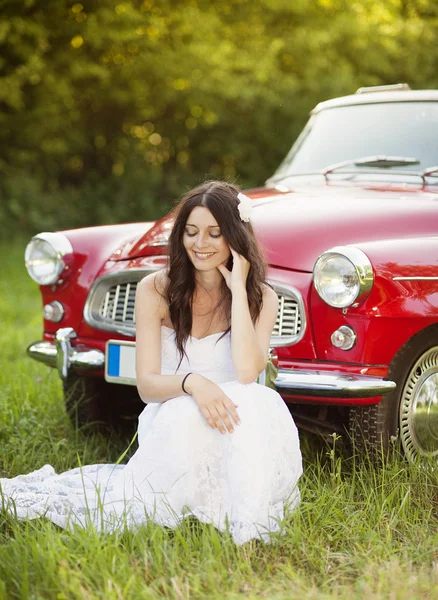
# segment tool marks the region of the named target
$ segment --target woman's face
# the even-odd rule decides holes
[[[217,222],[210,211],[206,207],[198,206],[191,211],[186,223],[183,239],[183,243],[189,258],[197,270],[204,271],[208,271],[216,268],[221,264],[226,263],[230,255],[230,249],[222,234]]]

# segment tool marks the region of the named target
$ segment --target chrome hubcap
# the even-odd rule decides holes
[[[400,432],[402,444],[408,459],[414,459],[419,456],[438,457],[438,347],[434,347],[425,352],[414,365],[408,376],[402,395],[400,407]]]

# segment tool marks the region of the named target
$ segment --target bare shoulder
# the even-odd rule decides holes
[[[278,298],[277,294],[270,286],[265,284],[262,291],[263,293],[263,304],[277,308],[278,306]]]
[[[276,292],[268,285],[264,284],[262,290],[262,306],[257,325],[258,329],[263,332],[264,335],[269,337],[271,335],[275,322],[277,318],[279,301]]]
[[[164,314],[166,311],[166,303],[164,295],[167,285],[167,276],[165,270],[161,270],[150,274],[143,278],[139,283],[137,287],[136,302],[147,303],[148,307],[157,309]]]
[[[167,275],[165,270],[161,270],[151,273],[143,278],[138,284],[137,289],[141,291],[142,294],[152,294],[156,293],[162,296],[166,289],[168,281]]]

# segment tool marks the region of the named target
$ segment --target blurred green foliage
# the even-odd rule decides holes
[[[0,0],[0,236],[101,223],[158,218],[185,189],[208,177],[232,179],[244,187],[259,185],[271,174],[290,147],[305,122],[308,111],[320,100],[354,92],[359,86],[406,81],[414,88],[438,88],[438,4],[433,0],[207,0],[4,0]]]

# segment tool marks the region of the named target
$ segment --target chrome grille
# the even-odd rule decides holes
[[[115,332],[134,337],[135,333],[135,299],[138,282],[153,271],[141,269],[131,269],[116,274],[106,275],[95,281],[90,292],[84,308],[84,317],[86,322],[94,328]]]
[[[295,299],[278,294],[279,300],[279,304],[277,318],[273,331],[273,336],[295,336],[300,333],[302,321],[299,306],[297,300]]]
[[[101,318],[109,323],[126,324],[135,324],[135,297],[138,282],[132,282],[130,283],[119,284],[109,288],[104,297],[99,308],[99,314]]]
[[[121,273],[103,277],[95,282],[89,296],[84,310],[85,320],[92,326],[97,328],[135,336],[135,296],[138,283],[148,272],[131,270]],[[301,339],[305,329],[305,316],[304,307],[301,295],[295,288],[270,282],[276,292],[279,299],[279,304],[277,318],[271,338],[271,345],[275,347],[294,344]]]
[[[292,345],[298,342],[304,334],[306,324],[304,304],[300,292],[295,288],[284,285],[277,284],[271,281],[271,284],[277,294],[279,301],[277,317],[271,337],[270,345],[274,347]]]

